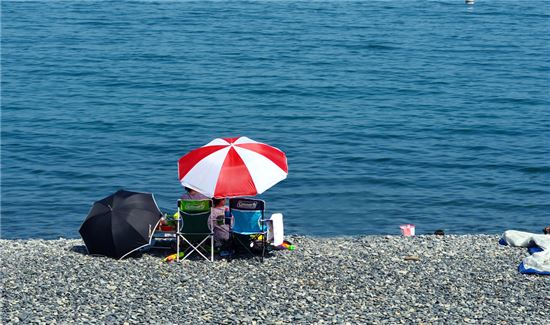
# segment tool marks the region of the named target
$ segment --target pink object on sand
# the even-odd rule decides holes
[[[400,225],[401,232],[403,236],[414,236],[415,234],[415,225],[411,224]]]

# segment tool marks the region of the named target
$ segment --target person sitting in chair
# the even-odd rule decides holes
[[[185,191],[186,191],[181,197],[182,200],[198,200],[209,199],[208,197],[197,191],[188,187],[184,187]]]
[[[213,228],[214,236],[217,246],[221,246],[230,239],[230,225],[225,223],[225,198],[212,198],[213,206],[211,209],[211,213],[209,221],[209,225]]]

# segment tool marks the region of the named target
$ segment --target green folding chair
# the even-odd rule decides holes
[[[176,234],[177,240],[177,261],[180,261],[180,242],[183,241],[189,246],[184,252],[184,260],[194,253],[196,253],[207,260],[214,261],[214,244],[213,227],[209,226],[209,220],[212,204],[212,200],[178,200],[178,209],[177,230]],[[211,247],[205,247],[209,242]],[[206,256],[210,253],[210,257]]]

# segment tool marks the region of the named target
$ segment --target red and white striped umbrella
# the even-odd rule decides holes
[[[246,137],[236,138],[218,138],[203,146],[188,153],[178,160],[178,174],[181,185],[194,189],[203,194],[210,197],[231,197],[247,195],[252,196],[263,192],[287,177],[288,169],[286,155],[281,150],[263,143],[257,142]]]

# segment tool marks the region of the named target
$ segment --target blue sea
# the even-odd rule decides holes
[[[79,238],[78,229],[94,202],[121,188],[153,193],[163,212],[174,212],[177,198],[183,193],[177,177],[177,160],[186,153],[218,137],[246,136],[282,149],[288,155],[289,177],[260,196],[267,202],[268,213],[283,212],[286,233],[322,236],[378,234],[399,234],[399,224],[415,223],[417,234],[426,234],[442,228],[446,233],[499,233],[509,228],[537,232],[550,223],[550,9],[548,1],[512,1],[478,0],[470,7],[462,0],[412,1],[2,1],[1,78],[1,238]]]

